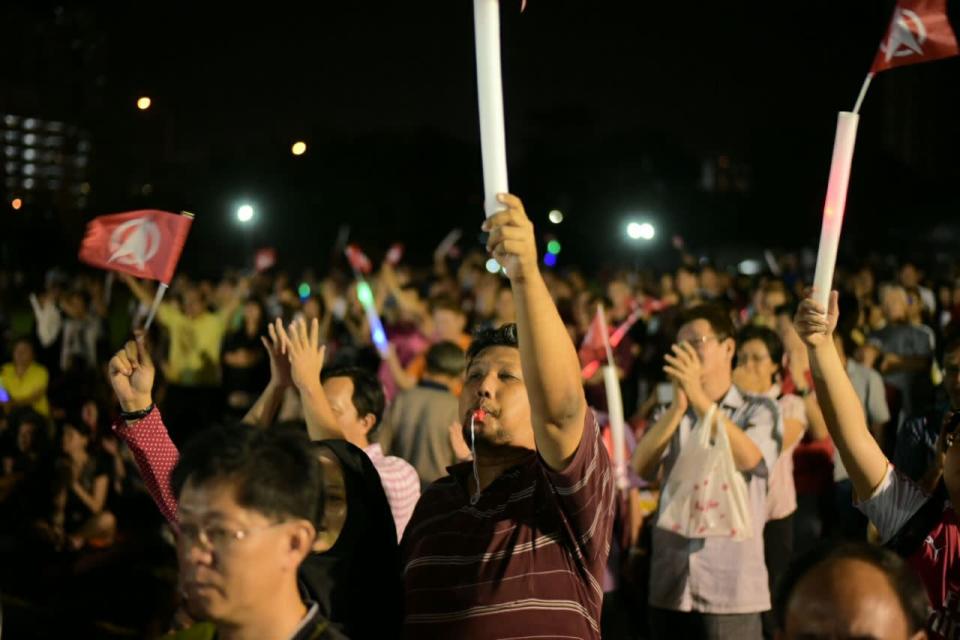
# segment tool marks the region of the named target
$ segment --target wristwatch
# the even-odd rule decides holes
[[[120,416],[123,420],[131,422],[141,420],[151,413],[155,407],[155,403],[151,402],[149,406],[144,409],[136,411],[127,412],[120,410]]]

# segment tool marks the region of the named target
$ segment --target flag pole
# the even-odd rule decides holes
[[[872,80],[875,74],[872,71],[867,74],[863,83],[854,107],[852,113],[859,114],[860,109]]]
[[[111,270],[106,272],[104,284],[104,306],[109,309],[112,297],[112,291],[115,278],[115,272]]]
[[[149,330],[155,317],[158,308],[161,303],[168,288],[168,284],[164,283],[160,283],[158,288],[155,294],[153,302],[151,306],[144,326],[144,331]]]
[[[167,283],[160,282],[149,311],[144,327],[145,331],[149,330],[152,324],[159,307],[169,287]],[[181,211],[181,215],[190,219],[194,219],[196,215],[191,212],[183,210]]]

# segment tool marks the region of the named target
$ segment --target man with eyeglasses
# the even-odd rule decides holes
[[[189,615],[200,623],[170,637],[176,640],[216,639],[229,640],[317,640],[333,638],[329,626],[318,605],[301,594],[297,571],[315,545],[317,516],[323,511],[322,470],[305,433],[287,429],[258,430],[239,425],[205,430],[191,439],[175,461],[172,454],[167,462],[175,463],[168,483],[147,477],[148,485],[161,493],[157,503],[167,505],[177,530],[177,550],[181,587]],[[110,361],[110,376],[127,424],[161,419],[150,397],[154,368],[141,338],[130,342]],[[161,465],[145,466],[145,470],[167,469]]]
[[[771,398],[743,394],[732,382],[732,363],[736,348],[733,323],[719,306],[703,305],[688,310],[682,317],[676,343],[665,357],[664,371],[673,384],[673,401],[639,442],[633,458],[634,469],[651,480],[661,472],[663,484],[667,482],[680,454],[698,420],[716,403],[722,416],[722,423],[730,442],[734,463],[747,480],[752,536],[743,542],[721,537],[692,539],[655,527],[653,531],[649,602],[652,637],[659,638],[761,638],[761,613],[771,608],[762,532],[766,523],[768,479],[780,451],[784,428],[779,408]]]

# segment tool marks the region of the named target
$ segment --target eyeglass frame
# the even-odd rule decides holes
[[[726,338],[716,334],[709,334],[711,335],[698,336],[693,340],[682,341],[688,344],[696,350],[703,348],[711,339],[715,339],[719,345],[721,343],[728,338]]]
[[[217,551],[222,552],[231,547],[236,543],[247,539],[257,533],[288,523],[289,519],[266,525],[244,529],[232,529],[216,525],[210,525],[196,526],[197,534],[186,534],[184,524],[179,524],[177,541],[178,545],[189,543],[190,547],[196,545],[208,552]],[[227,534],[222,542],[214,542],[209,533],[210,529],[220,529]]]

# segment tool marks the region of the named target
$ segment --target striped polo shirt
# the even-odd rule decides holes
[[[600,639],[599,623],[603,594],[601,582],[610,547],[614,492],[611,468],[593,412],[588,410],[581,442],[571,462],[561,472],[550,469],[536,452],[505,472],[483,491],[476,505],[470,505],[471,463],[449,467],[450,475],[432,484],[424,493],[407,528],[402,545],[406,603],[405,637],[418,639],[571,638]]]

